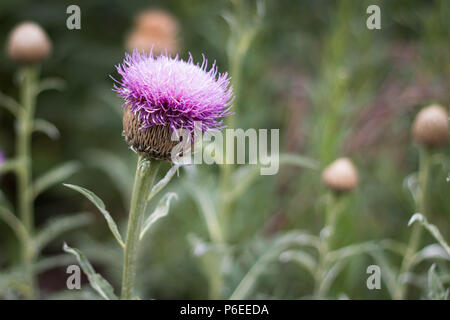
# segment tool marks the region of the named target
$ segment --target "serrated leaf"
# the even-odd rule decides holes
[[[415,213],[411,218],[408,223],[408,226],[411,226],[414,222],[418,222],[422,224],[439,243],[446,251],[449,256],[450,254],[450,247],[443,237],[438,229],[435,225],[431,224],[427,221],[426,217],[419,213]]]
[[[34,244],[37,252],[41,251],[46,245],[59,236],[65,232],[70,230],[75,229],[87,224],[91,221],[90,216],[86,213],[81,213],[68,216],[60,216],[51,220],[41,229],[38,232],[34,239]]]
[[[34,131],[42,132],[43,133],[47,135],[50,139],[55,140],[59,138],[60,134],[60,133],[56,126],[46,120],[42,119],[35,119],[34,122]]]
[[[116,300],[119,298],[114,294],[114,290],[107,280],[103,278],[100,274],[96,273],[94,269],[85,256],[78,250],[74,248],[69,247],[65,242],[63,248],[64,251],[73,255],[77,258],[79,264],[83,271],[87,276],[90,284],[93,289],[97,291],[105,300]]]
[[[158,205],[154,211],[146,220],[143,225],[142,230],[140,234],[140,239],[142,239],[143,238],[145,234],[156,221],[165,216],[169,213],[170,203],[173,198],[177,199],[177,195],[174,193],[168,193],[163,196],[163,198],[159,201]]]
[[[111,231],[118,242],[123,248],[125,245],[115,222],[109,213],[106,209],[103,201],[99,197],[89,190],[75,185],[69,184],[63,184],[63,185],[76,191],[83,195],[96,206],[103,215],[104,216]]]
[[[68,178],[73,175],[77,171],[81,168],[79,163],[75,161],[71,161],[58,166],[52,169],[36,179],[33,186],[33,194],[35,198],[40,194],[52,186]]]

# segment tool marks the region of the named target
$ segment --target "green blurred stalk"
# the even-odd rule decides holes
[[[419,186],[419,192],[416,204],[418,212],[426,217],[427,207],[426,201],[427,197],[429,183],[429,175],[432,159],[431,151],[426,148],[422,148],[420,152],[420,158],[418,178]],[[405,254],[403,258],[402,264],[400,269],[399,276],[408,274],[412,268],[413,258],[420,245],[423,231],[422,224],[416,223],[411,227],[413,228]],[[400,300],[405,299],[406,296],[407,282],[402,282],[397,284],[397,289],[394,293],[394,300]]]
[[[161,162],[157,160],[152,160],[152,162],[139,154],[135,178],[130,207],[127,234],[125,244],[123,270],[122,285],[121,300],[129,300],[134,298],[134,290],[137,265],[137,255],[140,233],[146,206],[147,204],[147,198],[153,184]]]
[[[29,238],[32,238],[34,233],[34,217],[33,206],[32,183],[31,139],[33,130],[36,96],[38,83],[39,69],[37,66],[25,66],[20,70],[22,79],[20,90],[20,97],[22,108],[18,117],[16,131],[17,135],[16,144],[16,151],[19,162],[17,169],[17,196],[18,210],[21,221],[27,231]],[[27,300],[36,298],[37,290],[35,275],[32,269],[32,265],[35,259],[35,253],[29,240],[22,242],[22,250],[21,255],[22,263],[26,271],[26,280],[29,285],[29,290],[26,296]]]
[[[321,235],[321,242],[319,248],[319,262],[317,271],[315,275],[315,285],[313,297],[316,299],[322,299],[327,293],[323,285],[325,280],[326,273],[328,272],[329,266],[329,262],[327,256],[331,246],[331,240],[334,234],[335,230],[336,219],[338,212],[338,203],[340,196],[331,192],[327,195],[326,210],[326,220],[325,224],[324,229],[327,233]]]

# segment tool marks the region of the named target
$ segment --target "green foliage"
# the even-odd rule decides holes
[[[92,192],[84,188],[75,185],[67,184],[63,185],[74,190],[80,193],[85,196],[88,200],[92,202],[103,215],[112,233],[120,245],[123,247],[125,246],[117,226],[115,222],[107,210],[106,211],[105,205],[101,199]]]

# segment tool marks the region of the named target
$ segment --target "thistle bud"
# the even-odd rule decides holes
[[[171,160],[171,152],[173,148],[179,141],[171,141],[172,132],[168,126],[156,125],[148,128],[144,128],[145,122],[139,118],[139,114],[132,112],[129,108],[125,108],[123,116],[123,136],[130,147],[138,153],[146,155],[148,158],[160,160]]]
[[[420,111],[417,115],[413,124],[412,131],[413,137],[416,142],[425,146],[432,147],[441,145],[447,142],[448,138],[448,132],[449,128],[448,121],[448,113],[442,106],[436,105],[430,105]]]
[[[160,10],[148,10],[143,12],[136,18],[134,28],[127,38],[126,43],[126,47],[131,52],[135,50],[147,52],[153,51],[153,53],[158,54],[167,52],[170,55],[175,54],[178,50],[178,24],[175,18],[167,12]]]
[[[346,158],[339,158],[333,162],[326,168],[324,170],[322,174],[322,180],[325,185],[332,190],[336,192],[347,192],[351,191],[357,187],[358,183],[358,174],[356,169],[350,159]]]
[[[7,52],[9,57],[14,61],[21,64],[35,63],[43,60],[51,53],[51,43],[45,31],[38,25],[32,22],[23,22],[14,28],[10,33],[7,46]]]

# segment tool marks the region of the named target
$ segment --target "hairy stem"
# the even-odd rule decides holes
[[[132,196],[130,208],[124,255],[122,286],[121,299],[128,300],[134,298],[134,288],[136,273],[137,261],[137,253],[139,241],[139,238],[148,196],[152,185],[155,179],[158,169],[160,165],[160,161],[154,160],[151,162],[143,156],[139,155],[138,160]]]
[[[417,196],[417,204],[416,202],[417,209],[422,215],[426,216],[427,206],[426,201],[428,189],[429,173],[431,165],[431,154],[429,149],[423,148],[420,153],[420,158],[418,178],[419,185],[418,187],[419,193]],[[420,223],[416,223],[411,227],[413,228],[411,234],[407,248],[401,266],[399,276],[406,275],[408,274],[412,267],[413,257],[420,245],[423,229],[422,225]],[[397,289],[394,294],[394,299],[399,300],[405,299],[406,296],[407,282],[402,281],[397,285]]]
[[[21,69],[22,83],[21,81],[20,95],[22,111],[19,115],[16,130],[17,135],[16,146],[17,159],[20,160],[17,169],[17,196],[18,210],[21,221],[25,227],[29,236],[32,237],[34,232],[34,218],[33,207],[32,184],[31,138],[33,127],[33,122],[35,110],[35,104],[38,81],[38,68],[34,66],[28,66]],[[29,285],[29,291],[25,298],[32,299],[36,297],[36,280],[32,268],[35,258],[33,250],[29,241],[22,241],[22,262],[26,271],[26,279]]]

